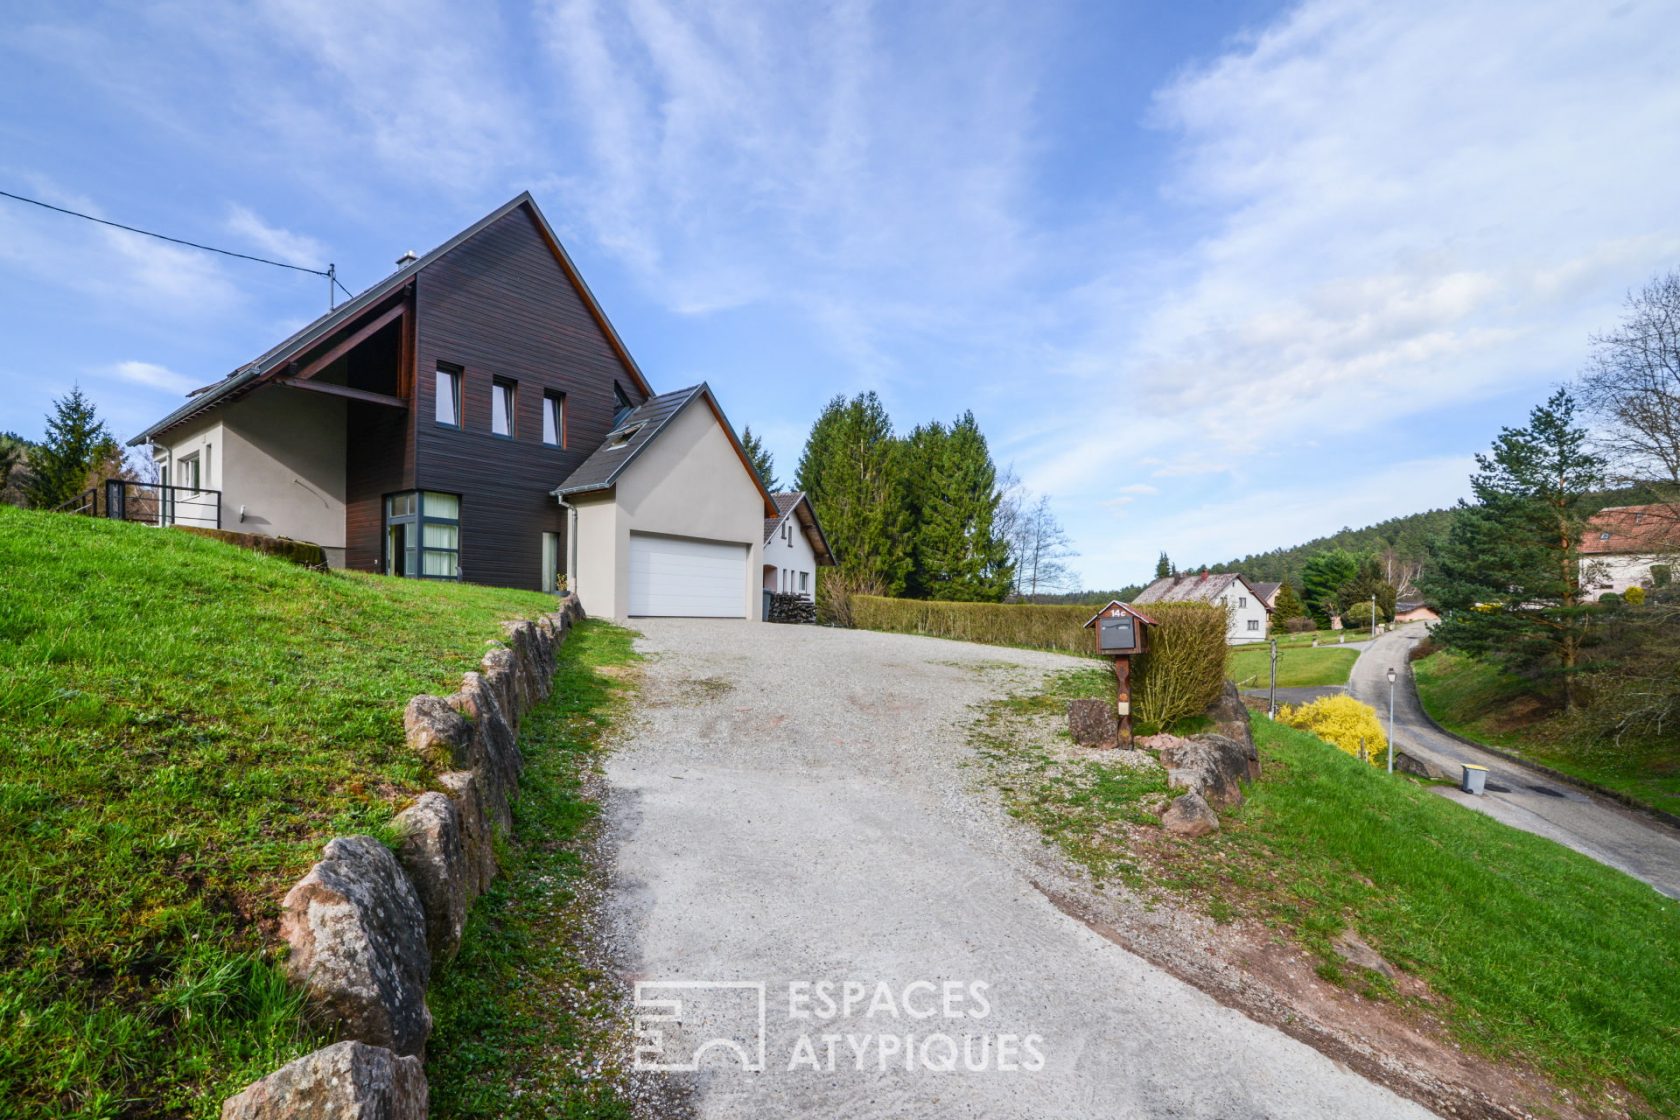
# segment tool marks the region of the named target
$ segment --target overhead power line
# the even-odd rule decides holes
[[[82,219],[106,226],[186,247],[326,278],[347,296],[354,296],[337,278],[335,265],[329,263],[327,270],[320,270],[193,242],[116,222],[6,191],[0,189],[0,196],[33,205],[65,215]]]

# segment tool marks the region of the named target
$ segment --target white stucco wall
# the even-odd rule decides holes
[[[332,566],[342,566],[345,546],[345,486],[346,408],[343,400],[322,394],[273,387],[217,409],[214,422],[182,434],[171,433],[168,443],[153,448],[157,462],[171,464],[171,483],[179,484],[179,459],[197,452],[209,468],[201,472],[201,487],[222,491],[221,528],[233,531],[285,537],[321,544]],[[185,516],[186,499],[177,497],[177,515],[182,523],[201,523]],[[214,524],[213,514],[203,523]]]
[[[1672,577],[1680,576],[1680,556],[1642,555],[1601,555],[1581,559],[1581,570],[1584,589],[1595,595],[1607,592],[1623,593],[1633,586],[1651,587],[1651,569],[1653,565],[1669,564]]]
[[[1228,644],[1239,644],[1264,640],[1267,636],[1267,611],[1261,599],[1241,583],[1233,585],[1218,601],[1228,609],[1228,625],[1227,638]],[[1255,623],[1254,628],[1250,629],[1250,623]]]
[[[629,617],[629,541],[632,531],[742,544],[749,550],[741,587],[746,618],[760,620],[764,501],[729,439],[703,398],[689,403],[624,472],[607,498],[583,495],[572,501],[578,511],[577,574],[574,586],[586,611],[622,620]]]
[[[774,592],[802,593],[816,601],[816,566],[815,553],[797,514],[789,517],[771,540],[764,545],[761,567],[773,568],[774,572],[764,572],[763,586]],[[805,577],[803,587],[800,581],[801,573]]]

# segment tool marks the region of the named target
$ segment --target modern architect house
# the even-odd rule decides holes
[[[785,515],[750,465],[714,395],[705,384],[657,397],[529,194],[522,194],[429,253],[405,256],[391,275],[189,399],[130,442],[149,445],[170,499],[161,516],[207,503],[223,529],[320,543],[332,565],[399,576],[551,590],[565,577],[591,613],[616,617],[661,614],[759,618],[766,521]]]

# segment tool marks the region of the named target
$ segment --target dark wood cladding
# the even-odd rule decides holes
[[[636,404],[645,399],[548,245],[530,212],[518,207],[428,266],[416,278],[414,407],[407,414],[383,410],[407,423],[412,434],[412,483],[388,472],[381,494],[410,486],[461,495],[461,575],[469,582],[537,589],[541,586],[541,533],[564,530],[560,510],[550,493],[601,442],[613,423],[615,381]],[[435,371],[440,363],[463,370],[461,427],[448,429],[435,423]],[[566,394],[567,448],[551,448],[542,443],[542,403],[545,391]],[[491,389],[493,378],[516,383],[513,438],[491,435]],[[369,433],[375,445],[386,438],[378,417],[356,411],[352,401],[352,463],[356,443]],[[353,521],[350,539],[362,539]]]
[[[413,412],[353,400],[347,401],[346,494],[346,567],[359,570],[383,570],[383,496],[413,487]],[[397,395],[401,387],[401,355],[406,348],[402,336],[407,322],[399,321],[383,329],[348,354],[342,365],[342,382],[352,388]],[[322,377],[340,381],[335,369],[325,370]]]

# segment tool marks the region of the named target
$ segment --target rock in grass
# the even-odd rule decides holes
[[[417,695],[410,700],[404,711],[404,722],[408,746],[434,769],[448,769],[471,764],[472,725],[443,698],[427,695]]]
[[[469,901],[468,884],[472,873],[468,866],[457,807],[444,793],[427,792],[395,817],[393,822],[401,838],[397,851],[398,859],[413,884],[424,912],[427,941],[433,972],[454,957],[459,949]]]
[[[399,1057],[388,1049],[348,1040],[319,1050],[289,1063],[222,1103],[221,1120],[425,1120],[428,1108],[428,1091],[420,1059],[408,1056]]]
[[[1210,804],[1226,807],[1242,804],[1243,795],[1239,782],[1249,775],[1249,760],[1242,744],[1223,735],[1200,735],[1160,751],[1160,761],[1168,769],[1168,785],[1198,794]]]
[[[1394,768],[1397,772],[1430,779],[1446,779],[1450,777],[1443,769],[1424,759],[1402,752],[1396,752],[1394,758]]]
[[[1162,827],[1168,832],[1189,837],[1198,837],[1219,830],[1220,826],[1217,816],[1202,796],[1193,792],[1182,795],[1170,803],[1161,817]]]
[[[424,997],[430,969],[425,916],[416,890],[391,851],[371,836],[353,836],[329,841],[320,862],[290,890],[282,904],[281,935],[291,950],[285,966],[292,981],[304,989],[314,1012],[346,1038],[392,1049],[402,1055],[421,1055],[433,1022]]]
[[[1396,971],[1377,951],[1362,939],[1354,930],[1348,929],[1332,941],[1332,946],[1342,959],[1357,967],[1374,971],[1391,979],[1396,976]]]
[[[483,780],[481,794],[493,821],[505,832],[511,829],[511,801],[517,793],[517,784],[522,762],[514,732],[504,717],[495,689],[482,674],[475,672],[464,673],[461,689],[449,698],[449,705],[472,721],[471,768],[479,772]]]
[[[455,771],[439,775],[438,782],[446,791],[456,810],[465,860],[465,880],[468,907],[486,889],[496,873],[497,867],[493,843],[493,824],[483,793],[481,777],[475,771]]]
[[[1253,740],[1250,711],[1233,682],[1226,680],[1221,696],[1208,709],[1206,714],[1214,723],[1214,732],[1237,743],[1242,747],[1247,769],[1246,780],[1257,780],[1260,776],[1260,763],[1258,753]]]
[[[1094,747],[1111,747],[1116,745],[1118,737],[1118,716],[1114,704],[1101,699],[1082,699],[1071,699],[1068,704],[1068,717],[1070,733],[1074,741],[1082,745]]]

